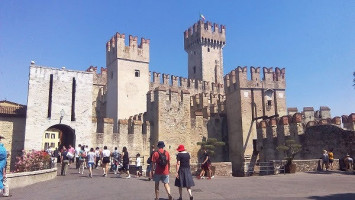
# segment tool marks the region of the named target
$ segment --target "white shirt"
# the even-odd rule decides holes
[[[139,156],[136,160],[136,165],[137,167],[141,166],[141,158]]]
[[[81,148],[79,147],[78,146],[75,150],[75,157],[79,157],[80,152]]]
[[[96,157],[94,152],[89,152],[87,158],[88,156],[88,163],[94,163],[95,161],[95,157]]]
[[[107,150],[103,150],[102,155],[103,153],[103,157],[110,157],[110,151],[106,149]]]

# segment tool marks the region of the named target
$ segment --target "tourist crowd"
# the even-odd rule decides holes
[[[124,146],[120,152],[116,146],[112,152],[105,145],[102,149],[98,147],[94,148],[90,148],[86,145],[80,145],[80,143],[76,149],[70,145],[67,147],[63,146],[60,150],[57,149],[51,152],[54,163],[56,158],[61,165],[61,175],[66,176],[69,166],[75,163],[75,167],[78,171],[79,174],[84,174],[85,169],[88,169],[88,177],[93,178],[93,168],[102,167],[102,176],[106,177],[110,170],[111,171],[119,176],[127,179],[131,178],[130,171],[130,159],[128,149]],[[153,145],[151,153],[147,161],[146,177],[147,176],[149,180],[154,180],[155,184],[155,193],[156,199],[159,199],[159,183],[162,182],[167,193],[169,199],[172,199],[169,183],[170,165],[171,158],[169,152],[164,149],[165,145],[163,141],[159,141],[157,145],[157,150]],[[191,172],[190,165],[190,155],[185,149],[184,145],[179,145],[177,149],[176,160],[176,172],[174,185],[179,188],[180,199],[182,199],[182,188],[186,188],[190,199],[193,199],[191,188],[195,185]],[[209,180],[212,178],[211,161],[207,152],[205,149],[203,156],[201,167],[201,173],[197,177],[198,179],[203,178],[206,173]],[[142,159],[139,153],[135,157],[135,171],[136,177],[141,177],[143,172],[142,165]]]

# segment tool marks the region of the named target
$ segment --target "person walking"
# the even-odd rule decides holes
[[[193,199],[191,188],[193,186],[195,186],[192,176],[190,168],[190,154],[185,150],[184,145],[183,146],[182,144],[178,146],[177,151],[179,152],[177,155],[176,173],[175,186],[180,188],[179,189],[179,196],[180,194],[179,200],[182,200],[182,189],[183,187],[187,189],[190,199],[190,200],[194,200]]]
[[[101,159],[101,153],[99,147],[96,147],[95,152],[96,159],[95,168],[96,170],[98,167],[99,162]]]
[[[114,172],[114,174],[118,174],[117,173],[119,166],[119,164],[121,156],[119,152],[117,147],[115,147],[113,152],[112,155],[113,161],[113,165],[112,169]]]
[[[62,176],[66,176],[67,171],[69,163],[69,158],[67,157],[68,151],[65,146],[63,146],[61,156],[61,174]]]
[[[158,200],[159,198],[159,182],[162,181],[169,198],[169,200],[173,199],[171,195],[169,183],[170,160],[170,156],[168,152],[164,149],[165,145],[163,141],[159,141],[157,146],[158,150],[154,153],[152,157],[153,169],[155,169],[155,171],[153,179],[155,182],[155,192],[156,198],[154,199]]]
[[[104,146],[104,150],[102,152],[102,164],[103,172],[103,176],[106,177],[108,173],[108,168],[110,161],[110,150],[107,149],[107,146]]]
[[[79,161],[80,165],[78,171],[79,174],[83,174],[84,172],[85,167],[86,163],[85,161],[87,156],[86,152],[85,151],[84,146],[82,146],[80,151],[79,154]]]
[[[142,175],[142,171],[141,160],[139,152],[136,156],[136,176],[139,177]]]
[[[147,160],[147,165],[148,163],[147,168],[148,180],[150,181],[153,177],[153,172],[155,170],[151,167],[153,166],[152,161],[152,155],[154,154],[155,150],[155,146],[153,145],[151,146],[152,150],[150,156]]]
[[[68,153],[67,157],[69,158],[69,166],[72,165],[70,164],[74,162],[75,149],[71,146],[73,145],[69,144],[68,151],[70,153],[70,157]]]
[[[211,163],[210,158],[206,149],[204,150],[204,154],[203,157],[204,155],[203,162],[201,164],[201,170],[200,174],[197,178],[199,179],[204,176],[207,171],[208,179],[211,179],[212,174],[212,170],[210,169]]]
[[[128,151],[126,147],[123,147],[122,154],[122,163],[123,161],[122,171],[127,174],[127,177],[124,178],[129,178],[131,177],[129,171],[129,156]]]
[[[92,178],[92,173],[95,162],[96,156],[93,148],[91,148],[87,156],[88,163],[89,173],[89,177]]]
[[[81,144],[79,144],[77,148],[75,150],[75,155],[76,169],[79,169],[80,165],[79,159],[79,155],[81,150]]]
[[[0,143],[0,190],[3,190],[4,188],[4,182],[6,179],[6,172],[7,156],[7,152],[5,148],[3,143]],[[3,136],[0,136],[0,142],[2,138],[3,140],[4,138]]]

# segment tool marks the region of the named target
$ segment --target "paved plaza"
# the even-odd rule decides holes
[[[211,180],[203,179],[199,180],[195,179],[196,186],[193,189],[194,199],[246,199],[250,200],[265,199],[303,199],[326,200],[330,199],[345,200],[355,199],[355,174],[335,171],[334,172],[312,173],[301,173],[281,175],[258,176],[248,177],[217,177]],[[102,170],[94,170],[94,178],[87,178],[88,171],[86,170],[84,175],[78,174],[75,169],[70,169],[68,176],[58,176],[53,180],[39,183],[23,188],[15,189],[11,190],[12,197],[7,199],[46,200],[61,200],[65,199],[80,200],[100,200],[123,199],[138,199],[136,200],[154,199],[154,182],[149,181],[145,178],[136,178],[126,179],[117,177],[117,175],[111,174],[107,177],[102,177]],[[178,198],[178,188],[173,186],[174,179],[170,177],[170,183],[172,194],[175,200]],[[160,200],[167,199],[166,192],[161,184],[160,189],[161,193]],[[185,189],[183,192],[183,199],[189,199]]]

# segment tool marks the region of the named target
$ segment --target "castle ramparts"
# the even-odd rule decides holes
[[[225,45],[226,38],[225,37],[225,33],[226,27],[223,25],[219,26],[218,24],[214,24],[212,27],[212,23],[207,21],[205,24],[204,21],[200,20],[187,30],[184,33],[184,49],[186,50],[190,49],[192,45],[199,44],[203,44],[214,47],[215,46],[219,47],[223,47],[223,45]]]
[[[274,72],[272,67],[268,68],[264,67],[263,70],[263,79],[260,78],[260,67],[250,67],[251,79],[248,79],[247,67],[242,67],[238,66],[237,68],[233,70],[224,77],[225,87],[226,85],[226,92],[231,92],[238,88],[241,89],[246,88],[251,89],[251,88],[255,89],[259,89],[263,88],[268,89],[268,88],[277,89],[286,89],[285,72],[285,68],[279,69],[281,68],[276,67]]]
[[[211,82],[192,79],[171,75],[167,74],[163,74],[155,72],[150,72],[150,90],[153,90],[158,87],[164,87],[168,89],[172,88],[180,90],[187,90],[192,94],[205,93],[220,94],[224,94],[224,86],[223,84],[215,83],[211,83]]]
[[[94,72],[93,83],[95,85],[99,85],[106,86],[107,82],[107,68],[105,68],[101,67],[101,71],[99,74],[97,71],[97,66],[91,66],[85,71],[90,72]]]
[[[336,149],[338,153],[337,157],[342,156],[338,154],[341,154],[351,153],[351,151],[355,151],[351,145],[347,144],[349,140],[355,136],[355,112],[349,115],[345,115],[341,118],[337,117],[325,119],[321,119],[316,121],[310,121],[305,124],[302,120],[302,113],[294,113],[296,114],[261,121],[257,123],[257,150],[260,154],[260,161],[267,161],[277,159],[284,159],[283,153],[276,150],[276,146],[283,145],[287,139],[292,139],[303,146],[303,152],[299,157],[303,159],[318,158],[324,148],[328,150],[332,148]],[[317,127],[316,129],[312,130],[312,127]],[[321,128],[324,124],[324,130]],[[336,128],[328,127],[330,125]],[[319,148],[316,151],[315,148]]]
[[[129,38],[129,42],[127,47],[125,44],[125,38],[126,40],[125,34],[116,33],[106,44],[106,64],[107,66],[113,61],[117,59],[130,60],[141,62],[149,63],[149,51],[150,41],[149,39],[141,38],[141,41],[139,45],[138,42],[138,38],[139,37],[130,35]]]

